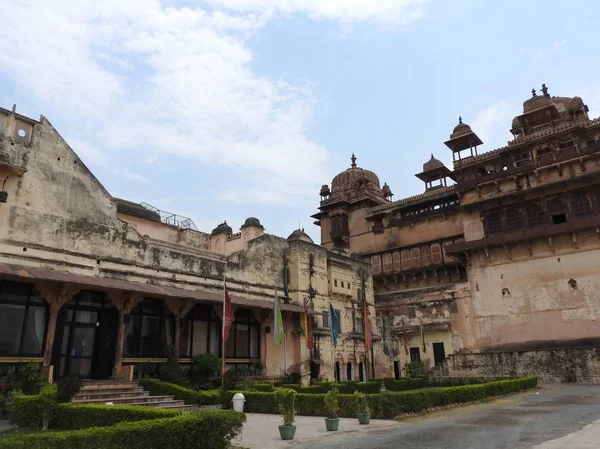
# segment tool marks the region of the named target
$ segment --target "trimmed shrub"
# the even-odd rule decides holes
[[[180,364],[178,360],[174,358],[169,358],[166,362],[161,364],[159,367],[159,377],[161,381],[172,383],[181,383],[185,377],[182,369]]]
[[[535,387],[538,379],[534,377],[521,378],[474,385],[469,385],[441,388],[429,388],[409,391],[389,392],[366,395],[372,418],[377,419],[393,418],[403,413],[419,412],[429,408],[458,403],[472,402],[484,399],[488,397],[501,395]],[[246,400],[245,411],[249,413],[260,413],[277,414],[278,412],[274,394],[265,392],[243,392]],[[298,393],[296,397],[296,404],[297,414],[303,416],[326,416],[323,394],[310,394]],[[354,417],[355,399],[351,394],[339,395],[340,417]],[[229,391],[224,399],[224,403],[229,404],[236,391]]]
[[[57,400],[61,402],[70,402],[73,398],[81,389],[83,385],[83,380],[78,377],[66,377],[59,380],[57,384]]]
[[[266,392],[273,392],[274,390],[273,384],[269,383],[258,383],[254,385],[254,386],[257,391]]]
[[[89,404],[59,404],[56,409],[54,418],[49,428],[59,430],[75,430],[84,429],[92,427],[102,427],[111,426],[123,422],[134,422],[148,420],[170,418],[177,416],[181,413],[177,410],[163,409],[153,407],[137,406],[117,406]]]
[[[15,394],[12,399],[10,406],[18,426],[23,429],[42,429],[44,422],[44,416],[50,419],[56,404],[53,397],[46,395],[33,395]]]
[[[299,392],[303,389],[301,385],[295,384],[284,384],[277,388],[291,389],[297,392]]]
[[[207,411],[183,414],[169,418],[134,422],[124,422],[108,427],[99,427],[70,431],[48,432],[12,436],[0,440],[0,449],[78,449],[84,447],[88,449],[113,449],[125,447],[129,449],[163,449],[169,447],[176,447],[180,449],[194,449],[200,447],[215,449],[225,449],[229,447],[231,440],[239,434],[246,417],[241,413],[230,411]],[[119,407],[113,407],[114,411]]]
[[[173,395],[175,399],[182,400],[188,404],[211,405],[219,404],[220,403],[218,390],[197,391],[174,384],[155,379],[142,379],[138,383],[153,396],[160,395]]]

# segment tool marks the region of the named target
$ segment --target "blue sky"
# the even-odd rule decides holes
[[[270,233],[286,236],[300,224],[318,241],[319,232],[309,217],[318,207],[320,186],[349,166],[351,152],[357,154],[359,166],[372,170],[391,186],[396,199],[422,192],[422,183],[413,176],[432,153],[450,166],[451,154],[443,144],[461,115],[484,140],[483,151],[507,144],[512,117],[518,115],[531,90],[546,82],[552,95],[581,95],[595,117],[600,115],[600,92],[596,26],[600,5],[590,0],[575,3],[553,1],[287,0],[215,0],[199,1],[103,0],[97,6],[75,0],[0,2],[0,10],[9,11],[0,30],[0,105],[34,117],[45,115],[112,194],[190,217],[201,230],[209,231],[225,218],[236,229],[249,216],[258,216]]]

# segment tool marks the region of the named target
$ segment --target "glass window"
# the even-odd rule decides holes
[[[46,312],[44,307],[30,307],[29,308],[23,341],[22,352],[26,354],[41,354],[42,352],[45,333],[45,319]]]
[[[329,316],[327,312],[324,312],[322,316],[322,327],[324,328],[328,328],[330,327],[329,320]]]
[[[1,281],[0,286],[0,356],[40,356],[43,352],[43,347],[46,325],[46,314],[47,308],[45,302],[40,302],[40,298],[33,294],[33,285],[6,281]]]
[[[236,358],[240,359],[259,358],[260,352],[260,332],[259,323],[253,318],[251,310],[238,309],[235,315],[235,319],[227,342],[226,353],[228,358]]]
[[[159,358],[172,356],[173,352],[173,318],[171,313],[164,304],[164,301],[155,299],[146,299],[136,306],[129,316],[127,327],[124,355],[131,357],[154,357]]]

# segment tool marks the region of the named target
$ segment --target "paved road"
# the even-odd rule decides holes
[[[399,427],[389,430],[378,430],[363,434],[340,435],[322,439],[319,443],[319,449],[386,449],[391,448],[416,449],[524,449],[577,432],[586,425],[600,419],[600,386],[565,384],[540,387],[537,391],[520,394],[489,403],[468,406],[402,421]],[[296,446],[297,449],[309,449],[315,445],[308,443]],[[596,439],[597,446],[588,447],[600,447],[600,442]]]

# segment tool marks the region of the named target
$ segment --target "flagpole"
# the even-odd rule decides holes
[[[329,299],[329,308],[331,317],[330,318],[331,340],[331,347],[332,367],[333,379],[336,380],[335,361],[335,357],[334,352],[335,354],[334,341],[334,315],[335,311],[331,302]],[[341,381],[341,369],[340,371],[340,375],[337,381]]]
[[[284,330],[283,334],[284,354],[284,375],[287,374],[287,340],[286,323],[286,319],[283,319],[283,330]],[[282,313],[282,318],[283,318],[283,314]]]
[[[223,279],[223,299],[222,322],[222,348],[221,379],[221,387],[224,388],[225,363],[226,355],[225,332],[225,327],[226,315],[225,304],[227,292],[226,289],[226,276],[224,270]]]

